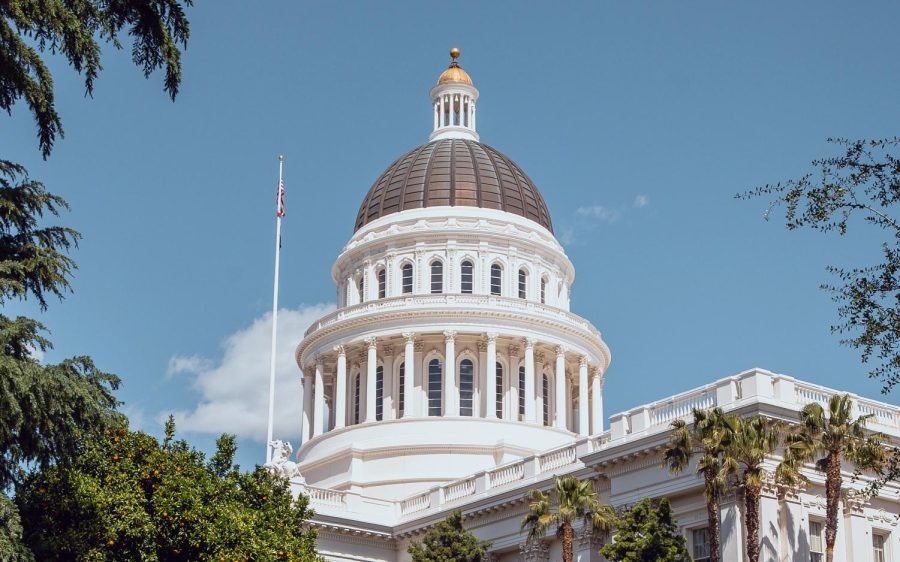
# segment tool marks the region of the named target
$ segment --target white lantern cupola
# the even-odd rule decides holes
[[[479,93],[468,74],[460,67],[458,61],[460,50],[454,47],[450,52],[452,59],[450,66],[441,74],[435,87],[431,89],[430,94],[433,104],[433,130],[428,141],[446,139],[462,139],[478,141],[479,137],[475,127],[476,115],[476,103]]]

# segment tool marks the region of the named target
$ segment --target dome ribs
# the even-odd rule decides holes
[[[552,232],[552,223],[544,200],[532,181],[516,163],[492,147],[475,141],[460,139],[443,139],[414,148],[399,158],[375,181],[358,213],[355,230],[381,217],[404,210],[438,206],[466,206],[507,211],[537,222]]]

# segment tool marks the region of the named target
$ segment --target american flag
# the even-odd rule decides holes
[[[277,197],[277,217],[280,218],[284,217],[285,213],[284,198],[284,189],[283,180],[279,180],[279,183]]]

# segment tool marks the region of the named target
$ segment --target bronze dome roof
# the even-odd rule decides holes
[[[354,231],[381,217],[405,210],[439,206],[467,206],[501,210],[525,217],[553,231],[550,215],[544,201],[537,188],[519,166],[506,156],[488,145],[465,139],[442,139],[414,148],[396,160],[374,183],[360,206]]]

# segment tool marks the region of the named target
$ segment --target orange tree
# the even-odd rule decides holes
[[[170,418],[162,443],[150,435],[121,427],[87,443],[69,466],[50,466],[28,477],[15,495],[24,527],[24,540],[39,561],[189,561],[286,561],[305,562],[318,560],[314,552],[316,533],[305,524],[311,515],[305,495],[294,500],[284,479],[273,476],[258,466],[253,472],[243,472],[233,462],[235,439],[224,434],[217,442],[217,452],[208,460],[185,442],[174,439],[174,424]]]

